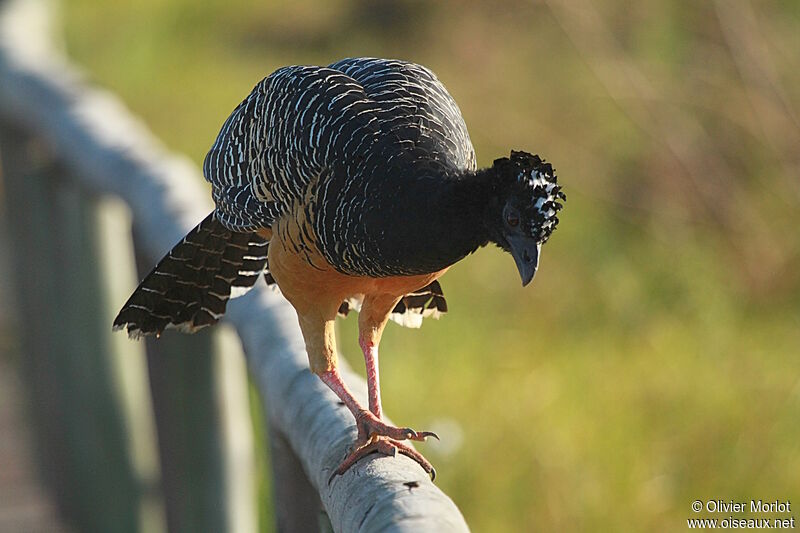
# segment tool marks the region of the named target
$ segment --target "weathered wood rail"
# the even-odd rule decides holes
[[[167,151],[116,97],[85,82],[81,74],[50,44],[45,0],[0,0],[0,152],[4,192],[14,223],[15,252],[22,300],[28,299],[27,310],[22,310],[24,348],[52,385],[68,391],[61,400],[84,394],[80,410],[107,401],[105,417],[114,420],[114,401],[102,374],[110,345],[111,312],[121,301],[105,305],[95,280],[99,250],[91,243],[99,222],[92,210],[98,198],[109,195],[122,199],[132,214],[135,251],[141,263],[152,264],[212,208],[200,174],[192,163]],[[243,347],[249,370],[263,400],[272,452],[276,517],[279,531],[319,531],[320,504],[335,532],[466,531],[467,527],[459,510],[413,461],[404,457],[367,459],[328,484],[328,478],[356,436],[351,414],[337,403],[337,399],[309,370],[294,311],[282,298],[261,284],[251,293],[230,303],[226,321],[234,326]],[[220,505],[214,493],[192,500],[180,492],[196,485],[213,486],[225,485],[207,439],[218,421],[211,405],[206,420],[186,423],[171,396],[183,394],[176,402],[204,402],[191,396],[209,379],[208,339],[174,338],[148,343],[148,361],[161,457],[162,485],[170,530],[215,531],[225,526],[207,509]],[[107,474],[86,479],[70,477],[71,470],[57,467],[62,496],[78,488],[113,510],[106,523],[96,516],[109,510],[85,509],[76,522],[95,530],[133,530],[141,526],[134,505],[143,490],[132,473],[122,429],[116,428],[105,442],[92,436],[92,418],[83,428],[70,428],[43,421],[56,441],[64,431],[75,439],[92,439],[105,461],[95,465]],[[71,311],[80,301],[92,308],[96,320],[88,324]],[[365,382],[345,369],[345,376],[354,391],[365,391]],[[38,417],[51,418],[61,406],[48,404]],[[186,481],[183,477],[199,471],[203,479]],[[109,494],[121,489],[130,503]],[[75,353],[85,367],[75,369]],[[60,382],[73,379],[70,390]]]

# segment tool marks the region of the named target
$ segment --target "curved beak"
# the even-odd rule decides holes
[[[511,253],[514,258],[522,280],[523,287],[529,284],[533,279],[538,268],[539,258],[541,248],[541,244],[537,242],[529,237],[515,235],[506,237],[511,248]]]

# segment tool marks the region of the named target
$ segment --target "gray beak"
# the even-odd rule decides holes
[[[529,284],[533,279],[538,268],[541,245],[529,237],[515,235],[513,236],[508,236],[507,239],[511,247],[511,253],[514,258],[522,280],[523,287]]]

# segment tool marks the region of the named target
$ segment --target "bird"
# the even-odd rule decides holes
[[[439,279],[452,265],[484,246],[494,243],[513,257],[524,287],[537,273],[541,249],[559,223],[558,215],[566,199],[552,166],[537,155],[517,150],[479,170],[466,124],[454,99],[430,69],[408,61],[365,57],[344,59],[324,67],[303,65],[282,67],[260,81],[228,117],[203,162],[203,174],[211,186],[215,209],[166,254],[132,294],[113,322],[113,329],[126,329],[129,337],[158,336],[168,327],[191,333],[220,321],[229,300],[250,290],[261,277],[284,296],[296,311],[311,369],[354,415],[358,438],[331,477],[343,473],[369,453],[410,456],[433,478],[436,472],[430,462],[406,442],[437,438],[436,433],[391,425],[384,419],[381,401],[378,358],[380,339],[389,319],[408,327],[419,327],[424,319],[446,313],[447,305]],[[336,317],[358,311],[358,338],[365,362],[369,405],[363,406],[344,383],[338,368],[334,326]]]

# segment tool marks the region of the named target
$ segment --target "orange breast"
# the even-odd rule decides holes
[[[445,273],[447,268],[429,274],[375,278],[342,274],[333,268],[317,250],[315,244],[307,242],[298,249],[301,234],[295,220],[291,217],[285,217],[273,225],[269,249],[269,268],[281,291],[300,313],[315,308],[324,310],[324,314],[334,317],[342,301],[351,297],[379,295],[398,298],[424,287]]]

